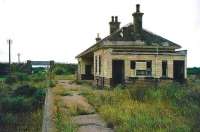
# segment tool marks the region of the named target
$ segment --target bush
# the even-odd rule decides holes
[[[56,86],[55,82],[51,80],[49,82],[49,87],[51,87],[51,88]]]
[[[38,107],[39,106],[43,105],[45,100],[45,96],[46,94],[45,89],[37,89],[37,90],[34,94],[33,96],[34,102],[33,101],[34,106]]]
[[[0,124],[11,124],[16,123],[16,116],[11,113],[7,113],[5,114],[1,114],[0,117]]]
[[[57,66],[54,70],[54,73],[57,75],[62,75],[66,73],[64,68],[58,67]]]
[[[17,76],[15,75],[11,75],[7,77],[5,81],[6,84],[12,84],[17,82]]]
[[[16,75],[18,80],[22,82],[25,81],[29,81],[29,77],[28,74],[24,73],[17,73],[14,75]]]
[[[15,90],[13,94],[17,96],[32,96],[37,90],[37,89],[29,85],[23,85],[21,86],[20,86]]]
[[[37,72],[39,73],[36,73],[32,75],[32,79],[34,82],[38,82],[43,81],[47,79],[46,77],[46,73],[42,72]]]
[[[77,65],[75,64],[55,64],[55,66],[53,72],[57,75],[66,75],[75,74],[76,68],[77,70]]]
[[[1,101],[1,108],[2,112],[13,112],[11,113],[25,112],[30,111],[32,108],[32,100],[30,98],[26,98],[22,96],[17,96],[15,97],[7,97],[2,100]]]

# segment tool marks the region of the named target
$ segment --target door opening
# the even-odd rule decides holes
[[[174,77],[175,80],[181,80],[179,81],[184,80],[185,72],[185,61],[174,61],[173,65]]]
[[[118,84],[123,84],[124,82],[124,61],[122,60],[113,60],[112,63],[112,73],[113,85],[116,86]]]
[[[162,77],[166,78],[167,76],[167,61],[162,61]]]

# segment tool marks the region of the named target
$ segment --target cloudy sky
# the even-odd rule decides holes
[[[143,27],[176,43],[180,44],[183,49],[188,49],[188,66],[200,66],[200,41],[200,0],[0,0],[0,61],[2,62],[8,61],[8,47],[6,40],[10,38],[13,40],[12,49],[12,60],[17,62],[17,53],[21,53],[21,61],[32,60],[54,60],[58,62],[76,62],[75,56],[82,51],[95,43],[96,34],[99,33],[102,38],[109,34],[109,27],[108,23],[112,15],[118,15],[122,26],[133,21],[132,14],[135,10],[135,3],[141,3],[141,11],[145,13],[143,19]]]

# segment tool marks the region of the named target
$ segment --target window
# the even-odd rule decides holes
[[[135,64],[136,66],[135,61],[130,61],[130,67],[131,69],[135,69]]]
[[[99,56],[99,74],[101,74],[101,56]]]
[[[147,76],[151,76],[152,74],[152,62],[151,61],[147,61],[147,72],[146,70],[147,74],[146,72]]]
[[[151,68],[149,69],[151,69],[152,65],[151,61],[147,61],[147,69]]]
[[[146,76],[146,70],[137,70],[136,73],[137,76]]]

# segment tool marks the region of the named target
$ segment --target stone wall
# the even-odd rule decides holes
[[[186,72],[187,64],[187,59],[185,55],[156,55],[158,54],[153,55],[149,54],[150,55],[144,55],[140,54],[136,55],[130,55],[126,54],[120,55],[112,54],[112,49],[101,49],[94,52],[94,56],[93,57],[94,59],[92,63],[93,63],[94,83],[97,85],[104,84],[104,86],[108,86],[112,85],[112,60],[124,60],[125,68],[125,81],[129,79],[130,78],[138,78],[138,76],[136,76],[136,70],[130,68],[130,61],[151,61],[152,67],[152,78],[162,78],[162,61],[167,61],[167,78],[172,79],[173,79],[173,61],[176,60],[181,60],[185,61],[185,78],[187,78],[187,70]],[[80,58],[79,61],[80,62],[79,73],[84,74],[84,65],[92,62],[88,62]],[[99,62],[98,57],[101,56],[101,65],[99,68]],[[96,55],[97,57],[97,66],[95,63]],[[98,72],[100,67],[101,67],[101,73]]]

